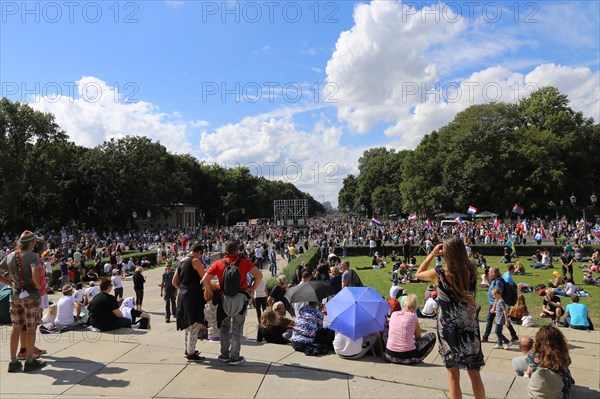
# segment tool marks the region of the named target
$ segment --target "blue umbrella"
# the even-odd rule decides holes
[[[329,324],[328,328],[343,334],[354,340],[384,329],[386,317],[390,306],[373,287],[345,287],[326,304]]]

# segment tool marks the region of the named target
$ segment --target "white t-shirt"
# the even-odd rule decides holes
[[[390,293],[389,291],[390,296],[388,297],[392,298],[396,298],[396,296],[402,289],[401,287],[397,285],[393,285],[390,289]]]
[[[109,273],[111,270],[111,264],[109,263],[105,263],[104,268],[104,273]]]
[[[570,296],[576,293],[576,286],[573,284],[569,282],[568,281],[565,287],[565,291],[568,296]]]
[[[423,308],[422,313],[428,315],[432,315],[437,313],[438,303],[431,297],[427,299]]]
[[[83,299],[85,294],[85,290],[83,289],[75,291],[75,292],[73,296],[75,298],[76,302],[83,302]]]
[[[72,296],[63,296],[58,300],[57,307],[57,313],[55,323],[62,324],[66,325],[71,324],[75,321],[73,313],[74,306],[73,305],[77,300]]]
[[[353,356],[358,354],[362,351],[363,339],[362,337],[355,340],[353,340],[346,336],[340,333],[335,332],[335,337],[333,342],[333,346],[336,354],[343,356]]]
[[[87,298],[88,299],[88,303],[90,303],[95,296],[100,292],[100,287],[96,285],[97,286],[89,287],[85,290],[85,295]]]
[[[120,274],[116,274],[118,275],[113,275],[111,278],[111,283],[112,281],[113,288],[122,288],[122,278]]]
[[[267,296],[266,291],[265,293],[266,282],[266,278],[262,278],[255,291],[254,292],[254,298],[263,298]]]

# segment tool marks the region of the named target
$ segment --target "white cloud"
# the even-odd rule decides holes
[[[357,162],[364,149],[349,148],[342,145],[342,128],[332,125],[322,115],[309,131],[298,128],[293,115],[299,111],[287,109],[274,113],[245,117],[238,123],[221,126],[211,132],[202,132],[200,142],[201,151],[206,155],[206,161],[229,167],[248,166],[252,174],[293,183],[301,190],[310,192],[317,201],[329,201],[337,205],[337,194],[342,185],[343,178],[348,174],[357,172]]]
[[[129,135],[146,136],[154,140],[158,140],[171,151],[179,153],[191,153],[192,147],[187,137],[188,129],[205,126],[209,123],[202,121],[184,121],[177,112],[171,114],[160,112],[159,107],[148,102],[142,101],[126,103],[121,92],[95,77],[83,77],[77,82],[77,96],[73,97],[63,95],[48,97],[36,95],[29,104],[36,110],[54,113],[57,122],[67,133],[72,141],[80,145],[91,147],[99,144],[111,138],[119,138]]]
[[[416,10],[408,3],[404,4],[394,1],[373,1],[369,4],[358,4],[354,11],[354,26],[340,35],[326,69],[327,81],[337,84],[337,118],[359,134],[367,133],[378,123],[390,124],[384,134],[394,139],[395,144],[403,148],[414,148],[423,136],[451,121],[457,113],[471,105],[495,101],[514,102],[539,86],[552,85],[569,96],[573,108],[599,120],[600,106],[600,84],[596,62],[595,71],[587,67],[557,65],[518,57],[517,50],[541,45],[537,39],[525,34],[522,26],[497,27],[480,17],[469,21],[439,3]],[[584,17],[584,23],[588,32],[592,29]],[[556,9],[545,14],[557,17]],[[525,67],[528,71],[515,72]],[[546,28],[536,27],[538,31]]]

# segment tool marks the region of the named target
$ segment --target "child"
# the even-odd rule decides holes
[[[502,334],[502,329],[505,324],[508,328],[509,322],[506,310],[506,305],[502,297],[502,293],[500,288],[496,286],[492,291],[495,301],[493,306],[491,312],[496,314],[495,321],[496,327],[495,332],[498,338],[497,343],[494,347],[498,349],[501,348],[508,349],[510,345],[510,341]]]
[[[509,314],[510,320],[512,323],[520,325],[524,316],[528,316],[529,314],[526,303],[525,302],[525,298],[523,294],[519,294],[516,305],[512,307]]]
[[[220,342],[220,331],[218,327],[217,320],[217,309],[212,300],[206,299],[207,295],[207,291],[205,291],[205,298],[206,302],[204,312],[205,317],[208,327],[208,340],[211,342]],[[212,287],[213,285],[213,290],[218,291],[218,286],[216,282],[211,282]]]

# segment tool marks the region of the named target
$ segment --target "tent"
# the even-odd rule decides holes
[[[473,217],[477,218],[493,218],[498,217],[498,214],[492,212],[486,211],[485,211],[478,213]]]

